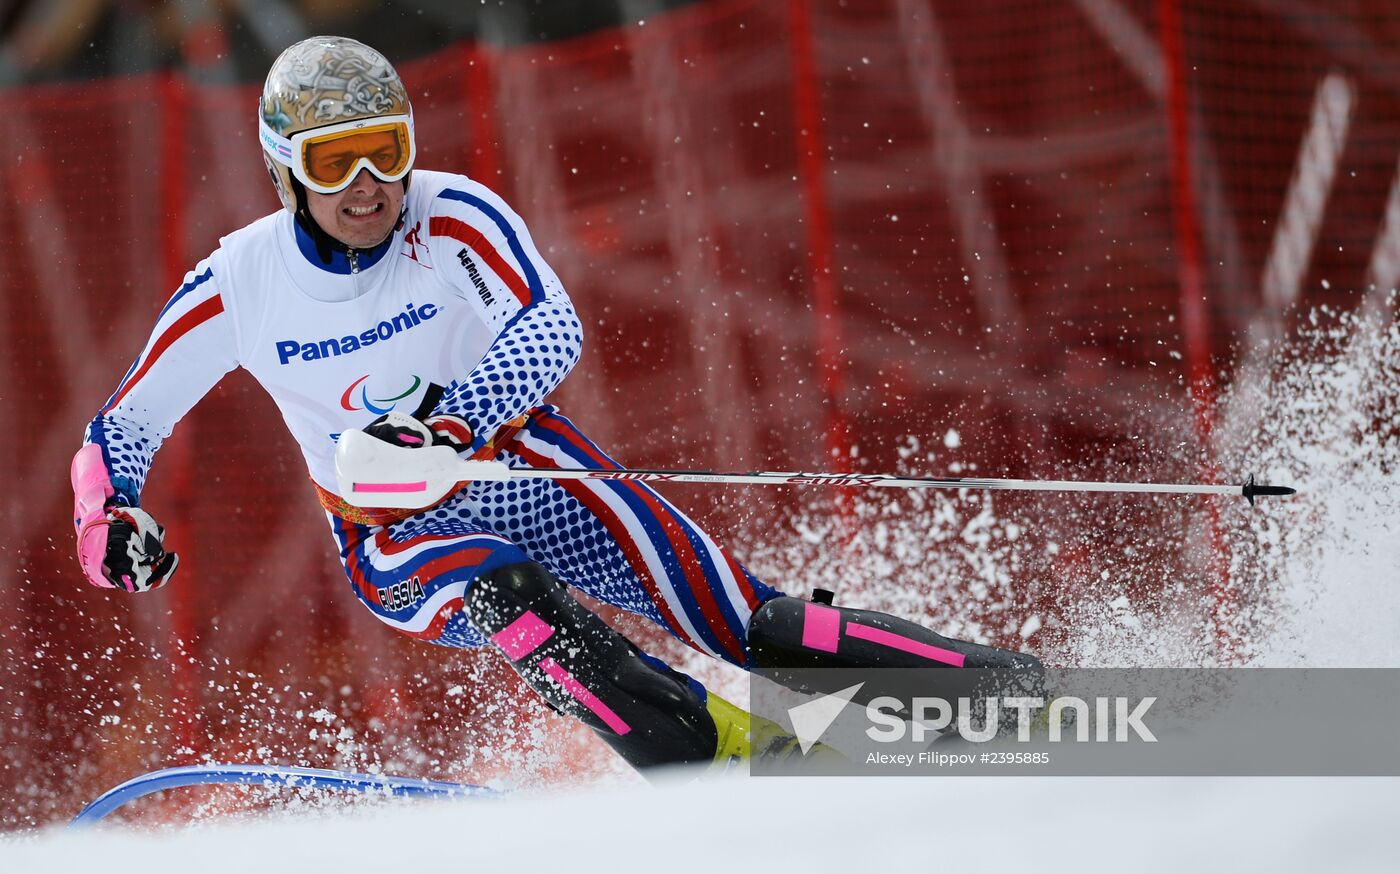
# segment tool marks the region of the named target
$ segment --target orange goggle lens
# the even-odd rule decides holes
[[[303,166],[308,178],[321,185],[334,188],[348,182],[362,159],[367,160],[380,177],[388,181],[403,174],[410,159],[409,132],[406,124],[400,122],[333,134],[320,138],[310,138],[303,143],[302,152]]]

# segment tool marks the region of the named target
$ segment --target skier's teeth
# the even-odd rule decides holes
[[[355,216],[361,216],[368,215],[378,210],[379,204],[361,207],[346,207],[346,212]]]

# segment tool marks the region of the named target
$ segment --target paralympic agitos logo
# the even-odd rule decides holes
[[[314,361],[349,354],[379,342],[390,340],[398,334],[409,330],[436,316],[440,311],[436,304],[427,304],[417,307],[409,302],[402,313],[358,333],[318,340],[304,341],[289,339],[275,342],[280,365],[287,365],[295,358],[305,361]]]
[[[368,374],[356,379],[343,393],[339,403],[345,411],[355,412],[363,410],[382,416],[395,409],[397,402],[413,395],[423,382],[420,376],[414,375],[410,386],[405,390],[390,397],[382,398],[371,398],[366,383],[371,378]],[[355,406],[358,400],[359,406]]]

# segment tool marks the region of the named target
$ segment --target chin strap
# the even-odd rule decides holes
[[[311,238],[321,261],[324,265],[331,265],[333,251],[349,255],[372,250],[383,244],[383,240],[371,247],[357,248],[348,246],[327,233],[312,216],[309,211],[305,186],[293,178],[292,185],[297,206],[293,218]],[[385,239],[386,240],[403,227],[406,220],[407,209],[406,198],[411,173],[404,181],[405,203],[395,224]]]
[[[326,233],[304,207],[298,209],[294,217],[296,222],[311,238],[315,246],[318,257],[324,265],[330,265],[332,260],[332,252],[337,249],[349,255],[352,250]]]

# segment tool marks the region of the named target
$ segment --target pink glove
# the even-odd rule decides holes
[[[99,446],[88,444],[78,451],[72,462],[71,479],[75,495],[75,523],[78,559],[89,582],[98,587],[122,589],[129,592],[143,592],[161,587],[170,579],[178,565],[178,556],[163,549],[164,529],[148,514],[139,508],[126,506],[111,484]]]

